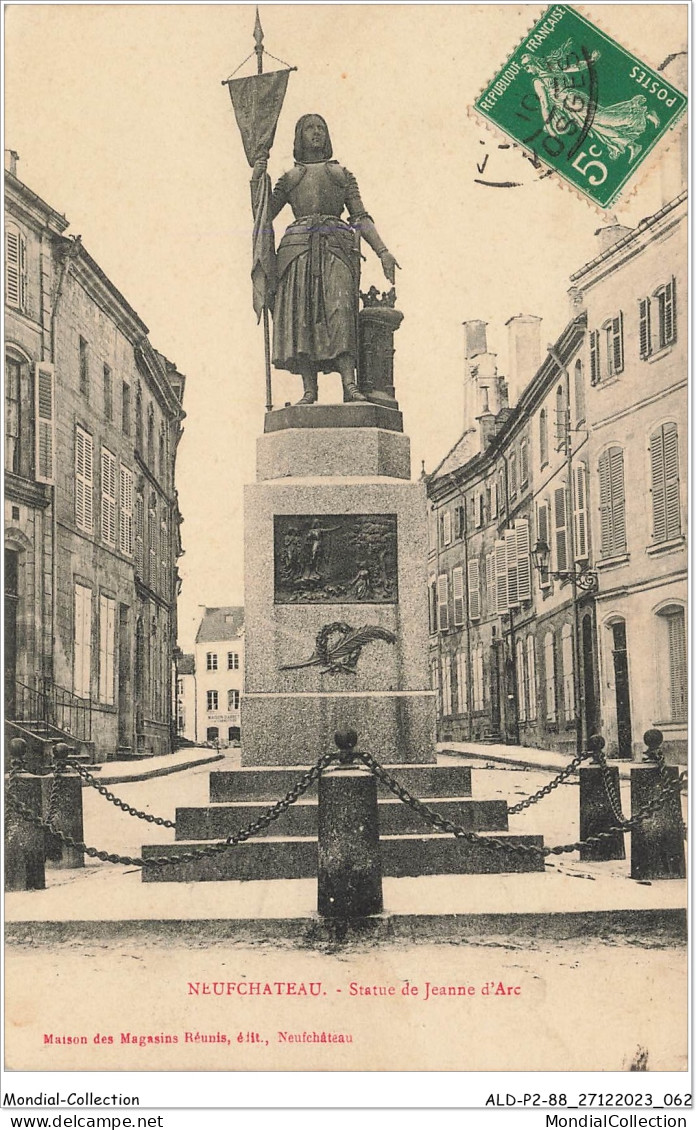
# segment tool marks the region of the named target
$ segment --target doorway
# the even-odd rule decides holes
[[[632,755],[632,732],[629,679],[626,633],[626,626],[625,621],[617,621],[611,625],[613,641],[613,657],[615,684],[618,752],[618,757],[630,759]]]
[[[17,631],[19,596],[19,553],[5,548],[4,559],[4,611],[5,633],[4,658],[5,667],[4,692],[5,716],[10,720],[16,717],[17,641]]]
[[[582,626],[582,647],[585,737],[588,738],[598,732],[599,723],[595,685],[595,668],[593,618],[591,612],[583,615]]]

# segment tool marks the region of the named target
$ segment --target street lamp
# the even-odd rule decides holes
[[[598,574],[588,568],[586,564],[575,570],[565,570],[552,572],[548,568],[550,556],[550,549],[548,544],[540,538],[535,544],[532,551],[532,558],[534,566],[538,573],[542,574],[565,583],[572,581],[580,588],[587,592],[596,591],[598,587]]]

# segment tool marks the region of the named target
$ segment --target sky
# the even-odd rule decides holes
[[[180,644],[190,650],[203,605],[243,604],[243,485],[254,481],[256,438],[262,433],[265,397],[262,333],[251,308],[249,170],[227,90],[221,84],[253,49],[254,6],[243,4],[10,4],[5,11],[5,142],[19,154],[18,177],[58,211],[150,329],[150,339],[186,376],[184,435],[179,448],[177,476],[185,554],[181,559]],[[505,321],[518,312],[542,316],[542,344],[555,339],[569,317],[568,276],[598,252],[596,232],[608,219],[552,177],[539,180],[528,160],[472,119],[470,105],[545,8],[538,4],[260,4],[266,50],[294,66],[268,167],[274,181],[291,166],[294,123],[304,112],[320,112],[328,122],[336,158],[354,173],[381,236],[398,260],[397,303],[405,318],[396,336],[395,381],[406,432],[411,436],[413,477],[437,464],[463,431],[463,321],[483,318],[502,373],[507,365]],[[653,67],[687,46],[686,4],[578,5],[580,11]],[[613,208],[617,221],[632,226],[661,206],[659,172],[639,174],[640,191]],[[300,378],[274,373],[274,404],[300,398]],[[366,248],[361,288],[388,286],[372,253]],[[340,400],[338,375],[321,378],[321,400]],[[485,179],[522,181],[518,188],[499,189],[476,182]],[[275,223],[277,241],[292,217],[286,210]]]

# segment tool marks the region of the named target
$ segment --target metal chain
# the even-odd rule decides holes
[[[98,849],[76,839],[56,828],[45,819],[32,812],[30,808],[12,794],[11,787],[22,768],[21,763],[13,763],[7,781],[6,796],[9,806],[27,821],[37,827],[48,830],[67,846],[76,847],[90,857],[116,864],[124,864],[143,868],[169,866],[190,862],[202,857],[214,856],[253,837],[273,822],[305,793],[324,770],[336,757],[332,752],[321,757],[314,766],[299,778],[291,790],[280,800],[270,807],[253,823],[231,835],[224,841],[190,851],[164,856],[146,858],[123,856]],[[54,783],[54,792],[58,788]]]
[[[613,778],[603,749],[597,749],[594,753],[594,757],[598,764],[601,771],[604,788],[608,800],[614,817],[620,826],[624,827],[627,822],[623,812],[620,794],[615,788]]]
[[[94,788],[111,803],[128,814],[142,820],[160,826],[175,829],[176,825],[173,821],[138,810],[113,794],[101,783],[79,763],[72,763],[74,768],[87,785]]]
[[[591,752],[587,751],[578,755],[569,762],[553,780],[545,785],[536,792],[515,805],[507,808],[508,814],[516,814],[533,805],[548,795],[569,777],[579,766],[583,762],[592,756]]]

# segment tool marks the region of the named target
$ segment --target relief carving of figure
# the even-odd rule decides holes
[[[286,204],[290,203],[295,219],[286,230],[277,252],[278,283],[274,299],[272,356],[274,367],[302,375],[304,393],[298,404],[311,405],[317,400],[318,372],[340,372],[345,402],[366,400],[356,383],[359,276],[359,234],[379,257],[386,277],[393,285],[398,264],[379,235],[373,221],[364,208],[356,180],[348,170],[332,158],[332,146],[325,120],[316,114],[306,115],[299,119],[295,131],[294,168],[279,179],[271,196],[271,218],[275,218]],[[266,159],[259,159],[254,166],[253,180],[266,176]],[[341,219],[345,209],[349,219]]]

